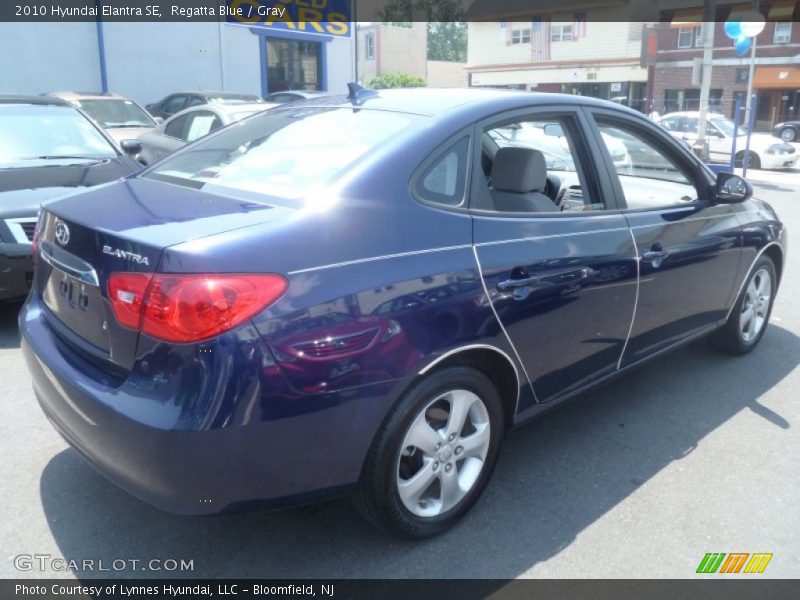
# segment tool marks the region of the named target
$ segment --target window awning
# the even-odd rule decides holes
[[[684,28],[697,27],[702,24],[703,8],[690,8],[675,11],[674,15],[670,24],[670,28]]]
[[[770,21],[781,21],[792,20],[796,8],[797,0],[776,0],[770,8],[767,18]]]
[[[728,17],[726,21],[740,21],[745,20],[745,17],[749,16],[753,11],[751,3],[740,3],[742,4],[737,4],[732,7]]]
[[[756,67],[753,82],[753,87],[757,89],[796,89],[800,90],[800,67],[792,66],[778,67]]]

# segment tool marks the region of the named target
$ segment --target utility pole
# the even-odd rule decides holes
[[[752,37],[752,44],[751,49],[747,91],[744,123],[750,125],[750,115],[754,107],[752,107],[753,83],[754,74],[756,61],[755,58],[757,43],[757,35]],[[752,0],[752,9],[757,12],[759,9],[759,0]]]
[[[711,85],[716,13],[716,0],[704,0],[702,23],[703,45],[702,74],[699,108],[700,115],[697,141],[694,148],[695,152],[703,158],[707,158],[706,131],[706,125]]]

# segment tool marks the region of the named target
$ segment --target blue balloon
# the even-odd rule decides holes
[[[742,57],[746,55],[750,50],[752,46],[752,43],[750,38],[742,36],[736,40],[735,47],[737,57]]]
[[[724,31],[727,37],[733,40],[738,40],[743,34],[741,27],[741,23],[738,21],[727,21],[724,25]]]

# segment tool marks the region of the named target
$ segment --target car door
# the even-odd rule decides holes
[[[539,404],[576,391],[617,369],[634,313],[637,274],[634,244],[625,218],[616,209],[607,174],[595,167],[585,135],[585,118],[579,110],[552,107],[512,112],[477,124],[475,137],[483,142],[475,153],[470,199],[473,220],[474,250],[489,299],[531,382]],[[543,156],[546,181],[540,179],[537,152]],[[536,406],[519,406],[522,417]],[[517,167],[508,157],[521,156]]]
[[[678,341],[709,330],[724,319],[731,302],[741,254],[741,233],[734,204],[713,204],[710,199],[714,180],[709,171],[689,152],[646,120],[599,109],[588,110],[597,128],[596,136],[618,197],[617,203],[625,206],[624,215],[631,227],[636,244],[640,273],[636,314],[621,366],[633,363]],[[638,151],[629,170],[618,174],[602,140],[607,137],[636,141]]]

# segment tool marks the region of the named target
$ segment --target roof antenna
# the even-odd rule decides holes
[[[347,99],[355,103],[360,103],[365,99],[370,96],[378,94],[378,91],[370,88],[365,87],[356,82],[347,82],[348,92]]]

